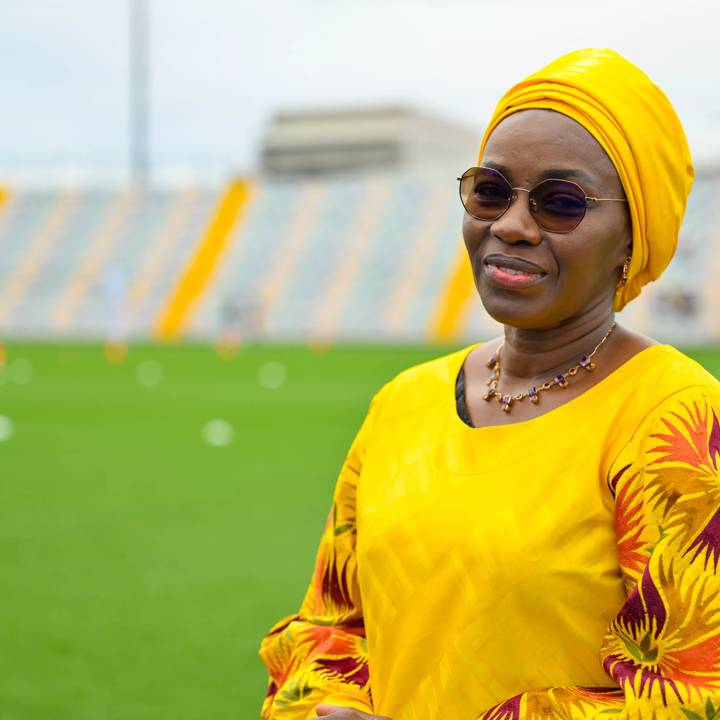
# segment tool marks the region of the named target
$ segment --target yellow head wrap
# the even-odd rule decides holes
[[[574,119],[593,135],[605,150],[616,168],[627,196],[632,219],[633,248],[627,284],[620,286],[614,297],[614,309],[619,312],[627,302],[638,296],[643,286],[659,277],[673,257],[694,174],[689,148],[680,120],[666,96],[640,69],[613,51],[606,49],[588,49],[574,52],[561,57],[516,85],[505,94],[497,106],[481,143],[480,159],[492,130],[508,115],[525,109],[551,109]]]

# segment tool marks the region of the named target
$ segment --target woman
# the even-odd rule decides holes
[[[347,720],[387,717],[397,720],[560,718],[709,718],[720,708],[720,474],[720,383],[681,352],[615,325],[614,314],[664,271],[673,254],[694,172],[683,130],[667,98],[641,71],[610,50],[586,50],[564,56],[510,90],[500,102],[483,139],[478,164],[460,179],[464,237],[479,293],[486,310],[505,326],[505,336],[403,371],[376,394],[340,472],[314,575],[300,612],[279,622],[262,642],[261,655],[272,676],[262,715],[268,719],[328,717]]]

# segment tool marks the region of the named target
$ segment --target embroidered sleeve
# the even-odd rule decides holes
[[[720,389],[696,386],[675,394],[659,405],[641,425],[613,463],[607,480],[614,496],[618,557],[626,588],[626,600],[608,628],[599,656],[608,677],[608,688],[559,687],[533,689],[520,694],[482,713],[482,720],[537,720],[549,718],[613,718],[646,720],[720,720],[720,525]]]
[[[355,496],[367,440],[382,390],[372,400],[369,411],[348,452],[337,479],[332,505],[319,546],[312,578],[298,613],[284,618],[273,627],[261,643],[260,655],[269,672],[269,686],[261,711],[264,720],[302,720],[315,716],[314,709],[321,702],[352,707],[372,713],[365,633],[355,554],[356,536]]]

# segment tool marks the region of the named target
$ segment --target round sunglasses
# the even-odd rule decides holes
[[[584,190],[575,182],[559,179],[546,179],[529,189],[511,186],[510,182],[497,170],[483,166],[469,168],[458,178],[460,198],[467,213],[478,220],[493,221],[501,217],[517,197],[519,191],[528,193],[530,210],[538,226],[547,231],[558,233],[568,233],[575,229],[585,216],[587,209],[596,203],[605,201],[628,202],[624,198],[599,198],[587,196]]]

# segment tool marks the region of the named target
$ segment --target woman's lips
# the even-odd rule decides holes
[[[546,273],[536,272],[526,272],[491,264],[483,264],[483,271],[488,278],[495,284],[503,287],[512,288],[517,288],[533,286],[540,282],[546,277]]]

